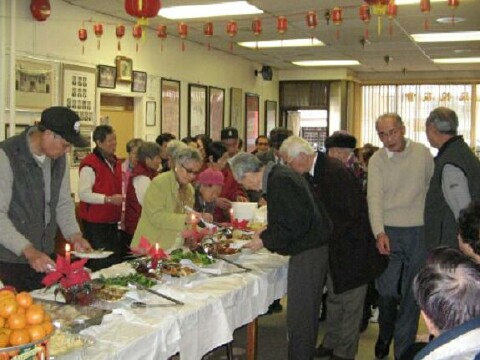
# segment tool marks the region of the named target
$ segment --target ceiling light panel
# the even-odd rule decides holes
[[[433,59],[433,62],[437,64],[457,64],[476,63],[480,63],[480,57],[465,57],[463,58],[449,58]]]
[[[356,60],[310,60],[308,61],[297,61],[291,62],[295,65],[302,66],[345,66],[360,65],[360,63]]]
[[[412,38],[417,42],[450,42],[473,41],[480,41],[480,31],[466,31],[464,32],[457,32],[437,33],[433,33],[411,34]]]
[[[257,41],[245,42],[240,42],[237,44],[244,47],[253,48],[271,48],[294,47],[307,47],[324,46],[324,43],[315,38],[306,38],[304,39],[291,39],[279,40],[261,41],[255,42]]]
[[[158,15],[172,20],[201,18],[208,18],[224,16],[232,16],[245,15],[260,14],[264,11],[250,4],[246,1],[236,1],[234,2],[226,2],[213,4],[199,5],[194,5],[178,6],[163,8],[160,10]]]

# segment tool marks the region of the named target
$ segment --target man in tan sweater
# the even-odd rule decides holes
[[[399,358],[404,350],[414,343],[419,319],[419,309],[415,302],[411,289],[413,278],[421,267],[426,257],[426,250],[424,238],[424,213],[425,198],[434,166],[433,159],[427,147],[405,138],[405,127],[399,115],[391,113],[380,116],[376,123],[377,133],[384,146],[372,156],[368,168],[368,183],[367,194],[370,220],[380,254],[389,255],[389,264],[386,270],[377,280],[376,284],[379,295],[379,335],[375,348],[376,358],[382,358],[388,355],[390,343],[393,337],[395,358]]]

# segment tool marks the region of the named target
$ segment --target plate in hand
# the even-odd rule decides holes
[[[74,251],[70,252],[77,257],[81,258],[94,259],[99,259],[106,258],[113,254],[113,251],[108,251],[104,250],[98,251],[99,250],[95,250],[90,252],[84,252]]]

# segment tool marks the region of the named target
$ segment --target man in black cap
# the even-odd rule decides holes
[[[66,157],[71,146],[86,147],[90,143],[80,136],[80,119],[76,113],[65,107],[51,107],[42,112],[40,123],[27,129],[22,133],[0,143],[0,227],[2,231],[0,235],[0,278],[4,284],[14,286],[19,291],[23,290],[28,291],[42,287],[41,281],[47,271],[54,269],[56,263],[51,259],[54,253],[55,241],[58,226],[67,240],[71,243],[74,250],[82,251],[91,250],[90,244],[83,238],[76,221],[73,203],[70,194],[70,185],[69,168]]]
[[[270,162],[281,163],[281,160],[279,156],[279,150],[284,140],[293,135],[291,130],[285,128],[277,127],[270,131],[270,139],[271,146],[269,150],[265,152],[257,154],[258,159],[265,165]]]
[[[233,157],[234,156],[240,151],[239,148],[239,136],[238,131],[236,128],[232,127],[228,127],[221,130],[221,139],[222,143],[226,146],[229,158]]]
[[[324,141],[328,156],[338,159],[351,171],[362,187],[364,182],[365,173],[354,153],[357,141],[355,137],[344,131],[336,131]]]

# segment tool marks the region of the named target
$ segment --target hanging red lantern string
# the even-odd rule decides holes
[[[256,48],[257,50],[258,48],[258,37],[262,32],[262,23],[260,19],[259,18],[255,18],[252,22],[252,26],[251,26],[253,34],[257,37]]]
[[[359,10],[359,14],[360,20],[364,22],[365,25],[364,36],[365,39],[368,39],[369,35],[368,24],[370,22],[371,18],[370,7],[366,4],[364,4],[360,6]]]
[[[162,24],[161,24],[159,25],[158,25],[156,33],[157,33],[157,37],[161,39],[161,50],[163,53],[163,43],[164,41],[167,37],[167,26]]]
[[[139,46],[139,41],[142,37],[143,33],[143,29],[141,25],[136,24],[133,26],[132,33],[133,36],[136,40],[136,44],[135,49],[136,47],[136,52],[138,52]]]
[[[234,38],[237,34],[238,30],[238,26],[236,21],[232,20],[228,22],[226,26],[226,32],[229,36],[231,40],[230,43],[230,50],[232,53],[233,49],[233,36]]]
[[[342,24],[343,20],[343,12],[341,8],[340,7],[336,7],[332,9],[331,13],[332,21],[335,24],[333,25],[339,26]],[[336,34],[336,39],[339,40],[340,34],[339,30],[337,27]]]
[[[138,18],[137,25],[145,26],[148,25],[148,18],[156,17],[161,7],[161,0],[125,0],[124,5],[126,12],[130,15]]]
[[[121,40],[125,34],[125,26],[122,24],[118,24],[117,23],[115,32],[117,39],[117,50],[120,51],[121,51]]]
[[[50,16],[51,10],[49,0],[31,0],[30,6],[30,10],[33,17],[38,21],[46,21],[49,16]]]
[[[208,40],[207,48],[208,48],[209,52],[211,48],[210,43],[210,37],[213,36],[213,30],[214,32],[213,23],[211,22],[206,22],[203,27],[203,31],[205,36],[207,36]]]
[[[184,41],[188,34],[188,25],[182,22],[178,24],[178,31],[179,35],[182,40],[182,44],[181,47],[182,51],[185,51],[185,43]]]
[[[277,30],[279,34],[283,34],[287,31],[288,27],[288,21],[286,17],[284,16],[279,16],[277,19]]]
[[[420,8],[421,12],[425,14],[424,29],[427,31],[429,27],[428,19],[428,15],[431,10],[431,7],[430,0],[421,0],[420,3]]]
[[[100,23],[95,23],[93,26],[94,32],[97,38],[97,50],[101,49],[100,48],[100,38],[102,37],[103,33],[103,25]]]
[[[393,25],[392,23],[395,18],[396,18],[397,14],[398,8],[394,1],[395,0],[391,0],[389,4],[387,6],[386,14],[387,14],[389,21],[389,35],[392,36],[393,32]]]
[[[314,32],[316,28],[318,25],[318,18],[316,12],[312,11],[307,12],[307,13],[305,18],[307,26],[311,31],[311,38],[313,44],[314,35]]]
[[[452,12],[452,24],[456,23],[455,22],[455,13],[454,13],[456,9],[459,5],[460,4],[460,0],[448,0],[448,6],[451,8]]]
[[[78,31],[78,35],[79,39],[82,43],[82,56],[84,53],[84,43],[87,39],[87,30],[82,26]]]

